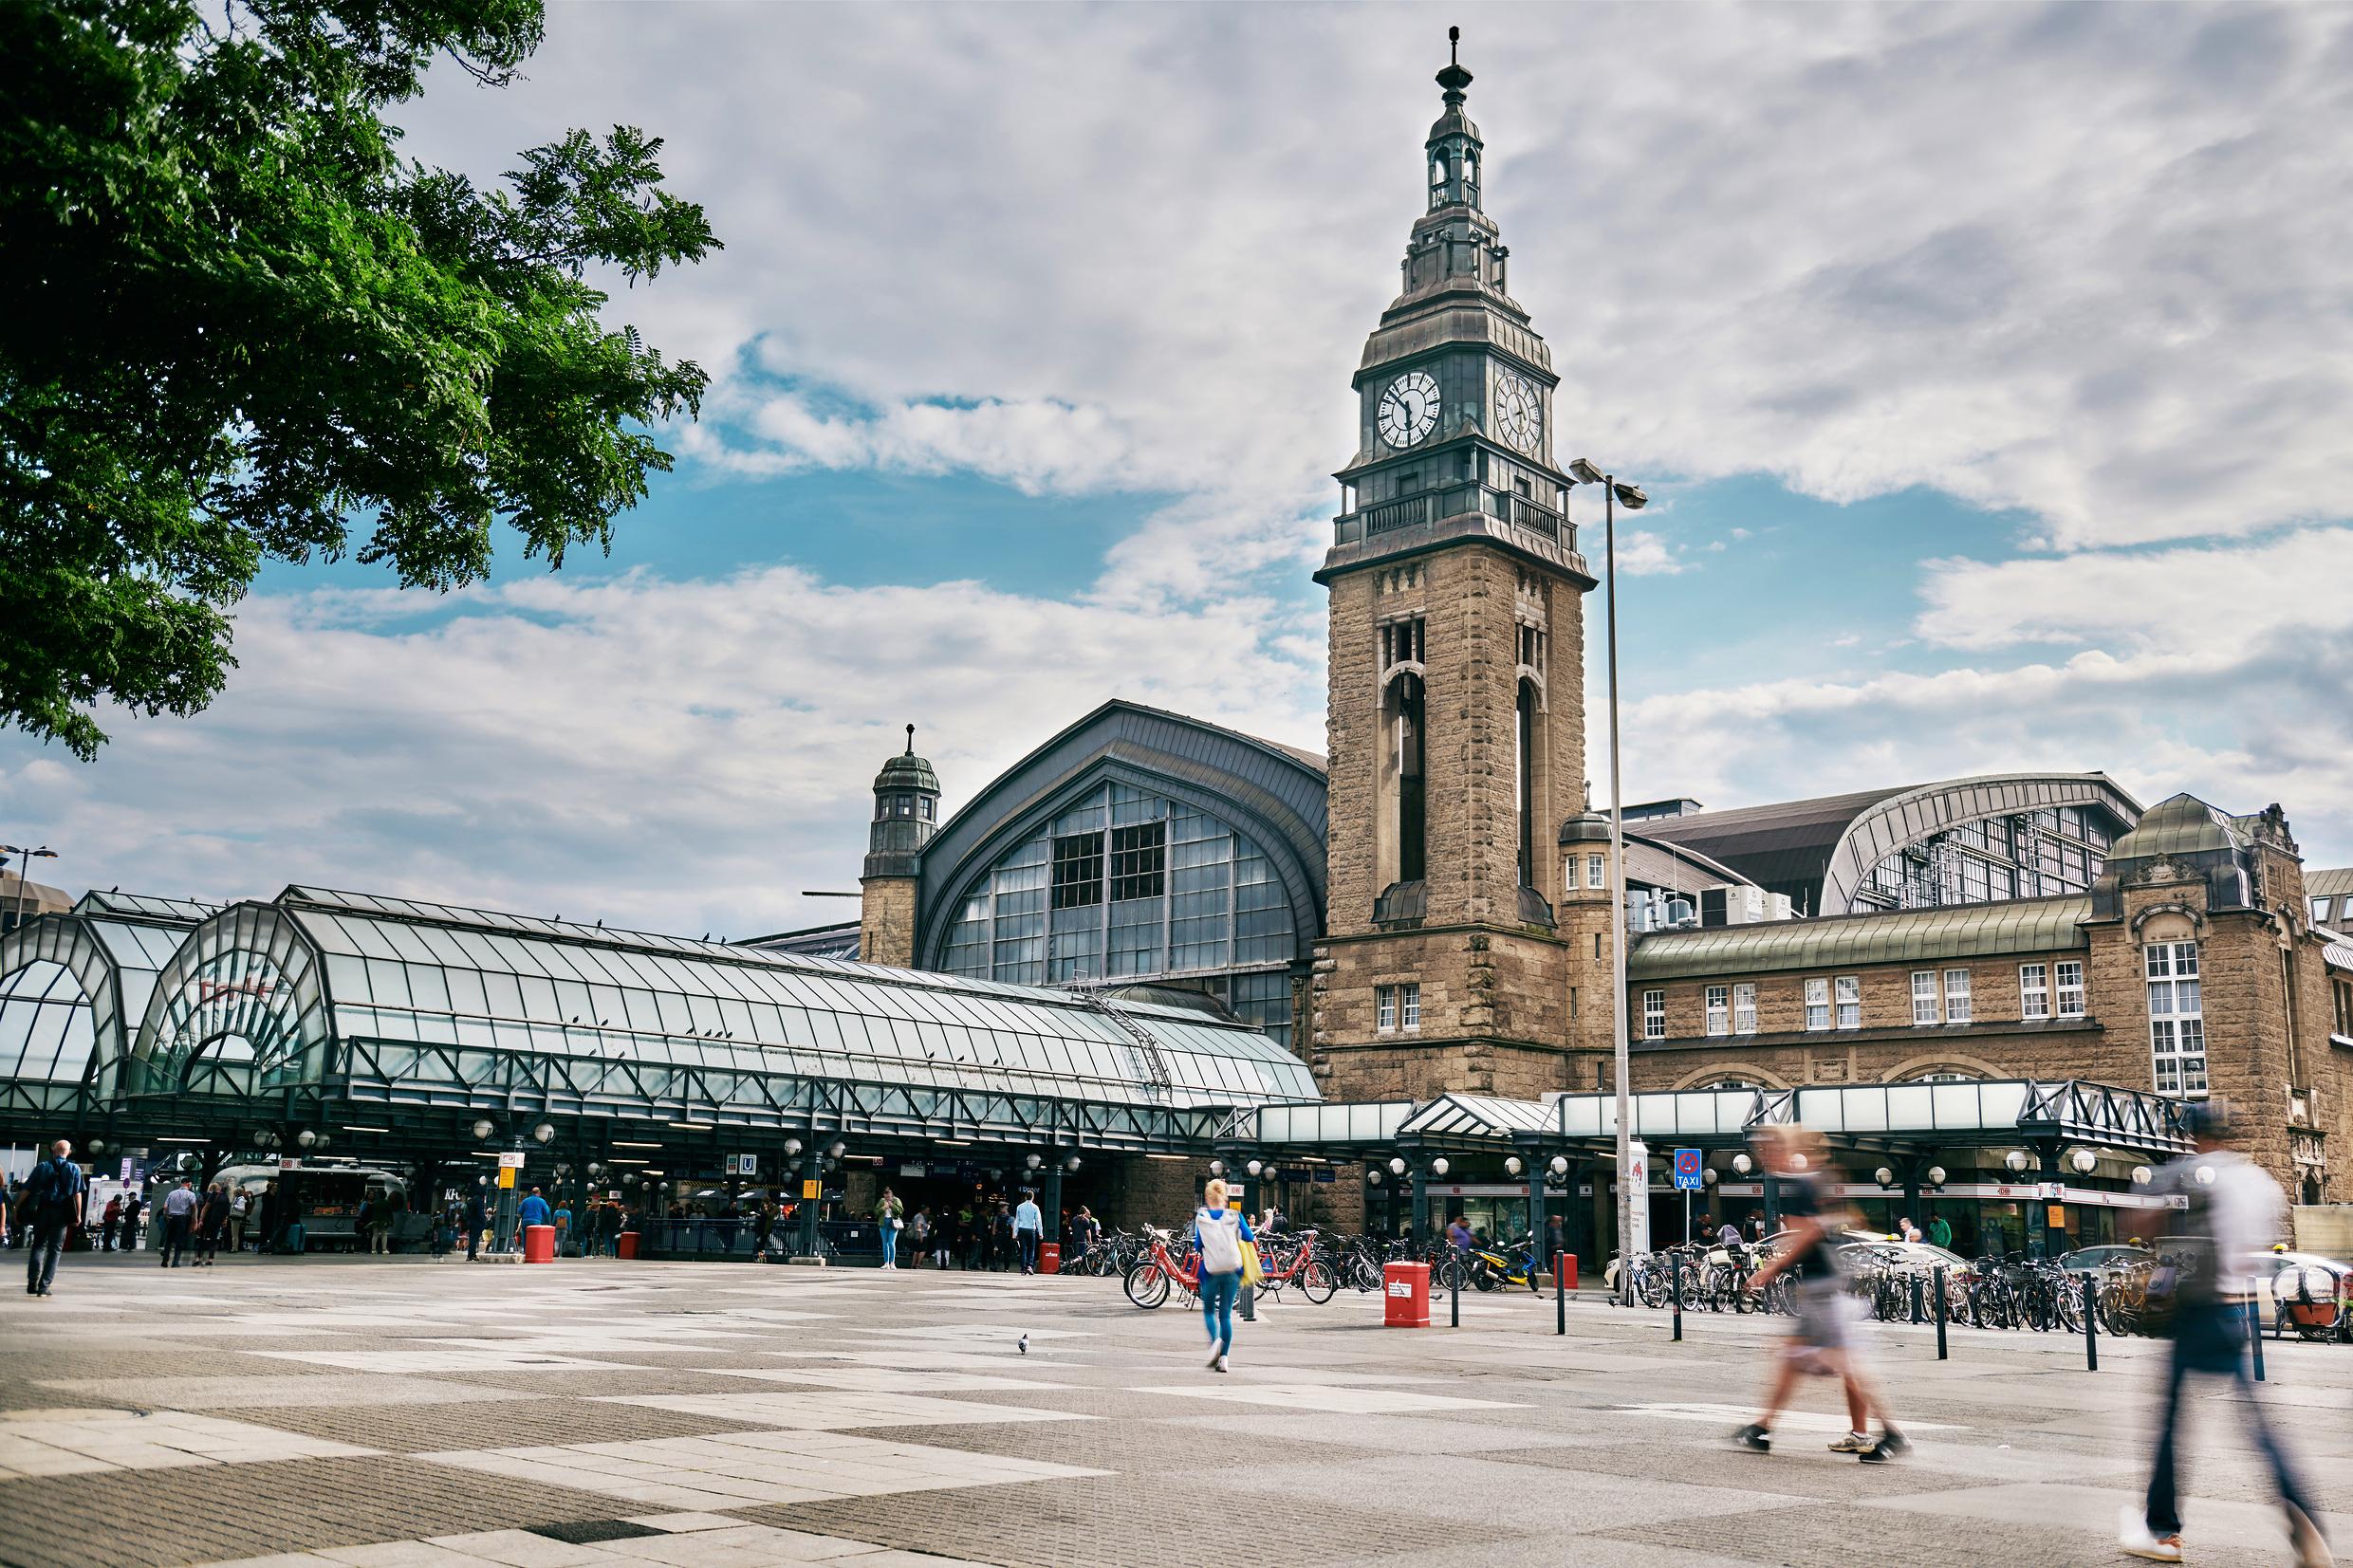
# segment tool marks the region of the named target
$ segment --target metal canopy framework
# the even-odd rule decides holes
[[[92,892],[69,913],[39,919],[0,939],[0,1124],[9,1135],[40,1136],[58,1129],[60,1118],[76,1119],[88,1111],[97,1069],[121,1052],[148,1005],[157,977],[192,928],[214,912],[213,906]]]
[[[297,886],[270,903],[142,909],[137,919],[72,915],[39,921],[0,947],[0,1051],[14,1064],[10,1094],[41,1098],[37,1116],[124,1119],[147,1134],[187,1133],[239,1143],[265,1128],[298,1124],[380,1134],[363,1154],[447,1151],[485,1116],[499,1125],[569,1117],[567,1143],[632,1134],[646,1146],[756,1146],[796,1132],[954,1145],[985,1141],[1146,1153],[1201,1150],[1233,1106],[1314,1096],[1306,1066],[1259,1032],[1187,1009]],[[79,1054],[54,1046],[73,1026],[80,1006]]]
[[[1634,1135],[1647,1142],[1720,1149],[1743,1148],[1764,1125],[1802,1123],[1838,1148],[1901,1153],[1973,1146],[2079,1144],[2163,1157],[2188,1152],[2176,1101],[2155,1094],[2078,1080],[1991,1080],[1960,1082],[1817,1086],[1785,1092],[1726,1087],[1633,1095]],[[1297,1151],[1339,1158],[1370,1158],[1411,1150],[1507,1153],[1532,1150],[1613,1157],[1617,1126],[1615,1096],[1607,1094],[1559,1095],[1538,1102],[1449,1094],[1401,1112],[1402,1101],[1257,1107],[1235,1111],[1217,1132],[1221,1148]]]

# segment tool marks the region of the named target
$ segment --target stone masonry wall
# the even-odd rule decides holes
[[[909,877],[876,877],[862,879],[860,956],[862,962],[906,968],[915,966],[917,936],[917,880]]]

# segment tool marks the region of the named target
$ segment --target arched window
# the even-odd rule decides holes
[[[1399,673],[1392,682],[1385,712],[1391,747],[1390,767],[1393,775],[1396,845],[1396,881],[1420,881],[1426,874],[1426,745],[1423,681],[1410,671]]]
[[[1515,790],[1518,814],[1518,881],[1522,887],[1535,887],[1536,761],[1542,724],[1534,683],[1524,678],[1518,684],[1515,739],[1516,749]]]
[[[1430,166],[1430,206],[1434,209],[1445,205],[1448,194],[1449,174],[1447,161],[1443,153],[1433,155]]]

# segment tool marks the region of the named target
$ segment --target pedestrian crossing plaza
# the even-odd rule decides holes
[[[2097,1372],[2066,1336],[1955,1330],[1940,1361],[1933,1329],[1868,1326],[1865,1351],[1915,1443],[1897,1462],[1867,1467],[1828,1446],[1846,1427],[1833,1379],[1806,1378],[1768,1455],[1734,1451],[1785,1322],[1690,1313],[1677,1341],[1669,1314],[1618,1308],[1597,1295],[1482,1297],[1454,1327],[1385,1328],[1379,1293],[1270,1299],[1239,1329],[1227,1373],[1207,1366],[1202,1321],[1179,1301],[1143,1311],[1110,1279],[605,1260],[469,1266],[424,1258],[231,1259],[192,1284],[124,1261],[72,1257],[49,1299],[0,1298],[0,1562],[14,1568],[148,1568],[152,1565],[574,1568],[622,1563],[1068,1566],[1194,1559],[1239,1565],[1773,1564],[2117,1561],[2116,1516],[2144,1486],[2161,1343],[2103,1340]],[[2226,1565],[2288,1561],[2284,1533],[2232,1396],[2201,1395],[2184,1465],[2192,1561]],[[2297,1452],[2337,1539],[2353,1546],[2353,1350],[2272,1343],[2258,1397]]]

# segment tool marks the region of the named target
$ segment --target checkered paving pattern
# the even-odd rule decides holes
[[[1825,1448],[1844,1422],[1827,1384],[1808,1381],[1767,1457],[1723,1447],[1765,1371],[1776,1325],[1694,1316],[1676,1345],[1661,1316],[1573,1302],[1569,1336],[1553,1337],[1550,1301],[1483,1301],[1459,1331],[1383,1332],[1373,1299],[1287,1304],[1242,1327],[1231,1374],[1205,1370],[1198,1317],[1130,1307],[1115,1282],[682,1264],[458,1268],[424,1261],[234,1260],[195,1278],[75,1257],[51,1301],[0,1304],[0,1565],[58,1568],[239,1563],[250,1568],[604,1568],[617,1563],[1072,1564],[1199,1556],[1200,1492],[1212,1485],[1234,1521],[1208,1555],[1236,1568],[1365,1562],[1386,1568],[1690,1564],[2113,1561],[2114,1511],[2143,1481],[2146,1390],[2161,1347],[2107,1343],[2097,1376],[2040,1337],[1956,1333],[1955,1360],[1936,1363],[1929,1337],[1894,1331],[1873,1340],[1877,1361],[1920,1446],[1899,1465],[1866,1468]],[[2227,1400],[2205,1398],[2188,1464],[2191,1546],[2201,1565],[2279,1560],[2266,1475],[2248,1457]],[[2353,1503],[2353,1355],[2339,1346],[2274,1346],[2266,1397],[2326,1508]]]

